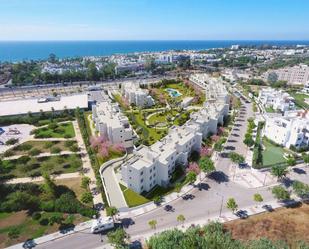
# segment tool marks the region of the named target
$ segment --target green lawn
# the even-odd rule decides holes
[[[75,172],[80,171],[82,167],[82,163],[80,155],[71,154],[73,155],[67,155],[44,157],[36,158],[26,157],[22,157],[16,160],[3,160],[3,168],[0,174],[0,178],[29,177],[33,177],[42,175],[42,171],[46,171],[52,174],[72,173]]]
[[[133,207],[138,206],[144,204],[148,202],[150,202],[150,200],[137,193],[121,184],[120,183],[120,187],[122,191],[127,204],[129,207]]]
[[[263,139],[263,144],[265,147],[265,149],[262,154],[263,156],[263,165],[266,166],[275,164],[279,163],[283,163],[286,161],[283,156],[283,155],[285,152],[285,151],[282,147],[276,146],[272,144],[268,141],[265,139]]]
[[[74,128],[72,122],[68,122],[68,123],[57,124],[51,125],[51,124],[45,127],[39,128],[34,131],[35,137],[36,138],[71,138],[75,137],[75,133]]]
[[[309,98],[309,96],[305,94],[299,93],[291,92],[289,93],[293,98],[294,96],[295,102],[295,104],[300,108],[308,109],[309,107],[309,105],[304,101]]]

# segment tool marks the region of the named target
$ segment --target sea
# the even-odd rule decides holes
[[[174,41],[169,41],[163,40],[165,41],[4,41],[0,42],[0,62],[13,62],[35,60],[46,60],[51,53],[55,54],[58,58],[62,58],[90,56],[107,56],[115,54],[124,54],[138,52],[155,52],[171,50],[203,50],[213,48],[225,48],[235,44],[244,45],[309,45],[309,40],[305,41],[282,41],[273,41],[269,40],[265,41],[261,40],[257,41],[241,40],[242,41],[232,40],[223,40],[217,41],[213,40],[201,41],[192,41],[188,40]]]

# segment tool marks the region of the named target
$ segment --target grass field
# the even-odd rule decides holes
[[[60,224],[46,225],[41,225],[39,221],[31,218],[26,211],[19,211],[21,212],[5,213],[0,213],[0,249],[14,244],[23,242],[29,239],[37,238],[46,234],[52,233],[58,231]],[[70,220],[73,220],[73,224],[77,224],[88,220],[88,218],[82,216],[77,214],[78,215],[70,215]],[[42,219],[51,217],[53,215],[62,215],[67,218],[69,215],[64,215],[60,213],[52,213],[42,212]]]
[[[309,96],[305,94],[300,93],[290,92],[290,94],[293,98],[294,97],[296,105],[300,108],[308,109],[309,108],[309,104],[308,104],[304,101],[309,98]]]
[[[262,152],[263,158],[263,164],[264,166],[271,165],[279,163],[282,163],[286,161],[283,156],[283,155],[285,152],[286,151],[282,148],[278,146],[275,146],[265,139],[263,139],[263,145],[265,146],[265,150]]]
[[[34,132],[36,138],[71,138],[75,137],[75,133],[74,128],[72,122],[66,122],[68,123],[55,124],[52,126],[53,125],[48,125],[48,126],[36,129]]]
[[[22,157],[16,160],[3,160],[3,171],[0,175],[2,177],[6,177],[11,178],[8,176],[15,177],[31,177],[40,176],[44,170],[52,174],[72,173],[81,170],[82,166],[82,163],[80,155],[71,154],[73,155],[67,155],[44,157],[36,158],[26,157]]]
[[[270,213],[265,213],[249,217],[248,219],[244,220],[239,219],[231,222],[229,222],[224,225],[227,230],[231,232],[232,237],[235,239],[239,239],[245,241],[253,240],[264,237],[268,238],[272,240],[280,240],[284,241],[288,244],[291,249],[296,249],[296,243],[299,241],[304,241],[309,243],[309,206],[304,203],[301,207],[295,208],[282,208]]]
[[[73,146],[77,146],[77,142],[75,141],[29,141],[24,143],[23,143],[9,150],[10,151],[9,153],[13,155],[11,156],[24,155],[31,155],[31,151],[36,150],[41,153],[51,153],[53,148],[57,147],[58,148],[62,151],[70,151],[72,147]]]
[[[128,188],[123,185],[120,184],[120,187],[122,191],[127,204],[129,207],[133,207],[138,206],[144,204],[148,202],[150,202],[150,200],[137,193],[132,190]]]

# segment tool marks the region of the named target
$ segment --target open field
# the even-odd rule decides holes
[[[27,177],[31,177],[40,176],[44,170],[50,174],[54,174],[71,173],[79,171],[82,167],[82,163],[80,155],[71,154],[73,155],[50,156],[48,157],[33,158],[26,156],[20,158],[15,160],[3,160],[3,168],[0,174],[1,179],[2,178]]]
[[[7,246],[25,241],[28,239],[36,238],[47,234],[55,232],[59,230],[60,226],[59,224],[40,224],[40,221],[41,220],[47,219],[53,216],[63,216],[65,220],[69,221],[73,221],[75,225],[88,220],[89,219],[78,214],[71,215],[67,215],[55,212],[42,212],[40,220],[39,220],[35,220],[25,211],[18,211],[20,212],[6,213],[0,213],[0,248],[3,248]]]
[[[270,213],[265,213],[249,217],[248,219],[244,220],[237,220],[229,222],[224,225],[226,229],[230,231],[234,239],[239,239],[245,241],[257,239],[263,237],[268,238],[272,240],[281,240],[286,242],[292,249],[296,249],[296,243],[299,241],[304,241],[309,243],[309,205],[304,204],[298,208],[282,208]]]
[[[48,125],[48,126],[36,129],[34,132],[35,136],[35,138],[70,138],[75,137],[75,133],[74,128],[72,122],[69,122],[65,123],[58,124],[54,123]]]

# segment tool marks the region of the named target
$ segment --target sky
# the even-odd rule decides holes
[[[0,0],[0,40],[309,40],[309,0]]]

